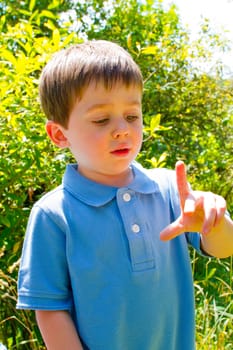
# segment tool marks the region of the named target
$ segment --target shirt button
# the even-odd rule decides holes
[[[136,224],[133,224],[132,227],[132,231],[135,233],[139,233],[140,231],[140,226]]]
[[[124,193],[123,198],[123,199],[125,202],[129,202],[131,199],[131,195],[128,193]]]

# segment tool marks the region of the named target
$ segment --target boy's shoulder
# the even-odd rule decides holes
[[[60,208],[64,199],[64,188],[62,184],[60,185],[46,193],[42,195],[42,197],[35,202],[33,206],[34,207],[39,207],[45,211],[49,210],[49,208]]]

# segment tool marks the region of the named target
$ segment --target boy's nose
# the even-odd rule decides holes
[[[119,123],[119,124],[115,126],[114,131],[113,129],[112,134],[113,138],[118,138],[122,136],[128,136],[129,134],[129,129],[127,123],[128,122],[123,122]]]

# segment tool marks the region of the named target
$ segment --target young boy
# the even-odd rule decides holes
[[[61,185],[40,199],[33,207],[28,224],[19,274],[17,307],[36,310],[37,321],[48,350],[190,350],[194,349],[194,307],[193,284],[187,244],[193,245],[198,251],[212,256],[223,257],[231,255],[233,251],[233,223],[227,214],[224,198],[214,194],[191,190],[187,182],[184,164],[178,161],[175,172],[164,169],[145,170],[134,161],[140,149],[142,141],[142,120],[141,103],[143,84],[140,70],[129,54],[116,44],[105,41],[91,41],[71,47],[56,54],[43,71],[40,82],[40,96],[43,109],[48,118],[46,129],[49,137],[58,147],[70,149],[78,164],[68,165]]]

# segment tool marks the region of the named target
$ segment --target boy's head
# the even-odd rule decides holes
[[[70,113],[76,100],[81,99],[83,94],[90,83],[102,83],[108,91],[117,83],[121,82],[128,87],[133,84],[142,88],[143,85],[142,76],[139,68],[130,55],[122,48],[116,44],[108,41],[100,40],[95,41],[88,41],[81,44],[74,45],[55,54],[51,61],[45,66],[40,79],[40,97],[42,107],[48,119],[53,121],[67,128]]]

